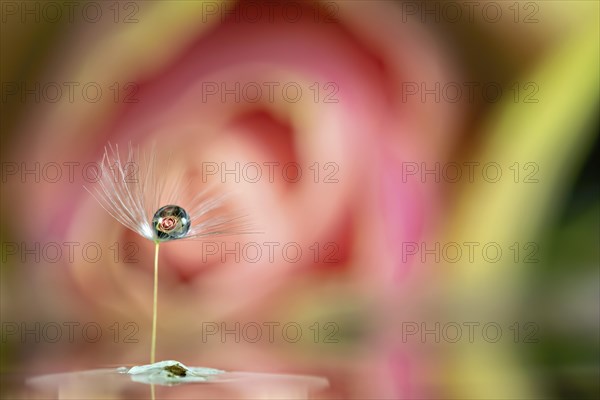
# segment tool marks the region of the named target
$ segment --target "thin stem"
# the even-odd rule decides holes
[[[156,341],[157,319],[157,308],[158,286],[158,265],[159,247],[159,243],[157,240],[155,243],[154,274],[154,281],[153,304],[153,320],[152,329],[151,348],[150,363],[155,363]]]

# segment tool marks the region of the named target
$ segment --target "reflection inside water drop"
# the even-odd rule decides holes
[[[185,237],[190,228],[191,222],[190,218],[186,210],[176,205],[166,205],[157,210],[152,221],[152,225],[155,237],[160,241],[165,241],[179,239]]]

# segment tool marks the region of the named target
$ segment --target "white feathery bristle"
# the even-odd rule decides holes
[[[185,209],[190,214],[191,226],[186,236],[177,240],[196,239],[208,236],[253,233],[245,216],[232,213],[228,202],[230,196],[218,193],[208,186],[193,196],[184,196],[193,190],[191,181],[184,182],[183,173],[173,175],[167,181],[166,174],[170,165],[169,160],[159,175],[156,147],[153,146],[148,157],[129,143],[127,161],[123,162],[118,145],[113,146],[109,143],[99,164],[99,179],[93,191],[85,188],[113,218],[129,229],[150,240],[158,240],[152,225],[152,219],[156,210],[165,205],[177,205]]]
[[[93,192],[86,188],[109,214],[123,225],[151,241],[154,237],[146,205],[145,191],[147,187],[147,178],[153,175],[154,164],[150,163],[141,164],[139,158],[139,148],[136,155],[131,144],[129,146],[127,161],[123,162],[121,158],[118,145],[113,146],[109,143],[99,164],[99,178]]]

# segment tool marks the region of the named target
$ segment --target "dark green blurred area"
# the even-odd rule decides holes
[[[8,19],[6,23],[0,19],[0,66],[0,88],[3,82],[33,81],[39,80],[52,57],[55,44],[59,42],[62,36],[67,33],[68,28],[65,24],[48,22],[42,19],[39,23],[29,24],[20,23],[17,19]],[[0,153],[1,161],[5,160],[15,138],[11,134],[19,121],[27,117],[27,109],[17,97],[9,96],[6,100],[2,98],[0,110]],[[23,348],[10,340],[0,340],[0,398],[6,398],[7,394],[14,393],[13,388],[17,387],[22,383],[14,380],[10,373],[14,373],[18,368],[18,364],[23,355],[17,351]],[[6,215],[0,217],[0,243],[8,242],[16,239],[10,232]],[[0,288],[6,289],[6,282],[11,282],[11,275],[15,270],[2,261],[0,265]],[[0,297],[4,302],[10,294],[0,292]],[[4,310],[7,304],[0,304],[0,313]],[[4,320],[4,316],[0,314],[0,322]]]
[[[0,23],[0,82],[29,81],[34,80],[42,74],[47,62],[52,54],[53,46],[66,31],[67,25],[58,23],[51,23],[43,20],[34,24],[23,24],[8,18],[7,22]],[[0,115],[0,139],[1,147],[0,154],[4,154],[8,149],[11,140],[10,133],[17,121],[22,118],[25,110],[17,96],[2,99],[2,111]]]
[[[528,355],[530,361],[541,373],[547,385],[551,387],[557,398],[568,399],[597,399],[600,394],[600,326],[598,310],[600,306],[600,293],[597,288],[600,283],[600,189],[598,178],[600,167],[600,151],[597,140],[570,195],[570,199],[555,227],[551,229],[542,245],[544,262],[536,264],[530,275],[530,298],[547,328],[537,346],[532,346]],[[574,316],[564,321],[565,314]]]

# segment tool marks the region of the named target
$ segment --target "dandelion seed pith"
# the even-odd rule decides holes
[[[227,205],[228,196],[221,194],[216,194],[207,188],[191,197],[185,196],[191,187],[191,181],[183,183],[183,175],[179,174],[175,178],[167,179],[166,172],[169,168],[169,162],[161,170],[163,174],[157,172],[157,155],[154,147],[148,157],[130,144],[126,163],[122,161],[118,146],[109,144],[105,149],[99,168],[97,186],[93,192],[86,188],[107,212],[121,224],[155,243],[154,266],[153,315],[150,362],[155,363],[157,316],[158,278],[158,267],[159,245],[165,241],[197,239],[208,236],[252,233],[249,229],[245,216],[231,214]]]

